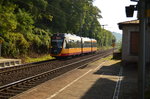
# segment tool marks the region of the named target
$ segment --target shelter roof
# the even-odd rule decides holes
[[[139,25],[139,20],[130,20],[132,21],[127,21],[118,23],[119,27],[119,29],[123,29],[121,28],[125,25]]]

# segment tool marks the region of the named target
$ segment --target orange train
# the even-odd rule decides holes
[[[80,37],[75,35],[64,33],[56,33],[58,34],[54,34],[51,38],[51,46],[50,55],[54,57],[59,58],[71,56],[79,55],[87,53],[92,53],[97,51],[97,41],[94,39],[92,39],[84,37]]]

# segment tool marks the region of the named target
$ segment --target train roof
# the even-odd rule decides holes
[[[97,40],[86,37],[82,37],[78,36],[74,34],[68,33],[56,33],[52,35],[55,36],[59,36],[64,37],[69,39],[73,39],[80,40],[82,38],[84,42],[85,41],[89,41],[92,40],[93,41],[97,41]]]
[[[91,39],[86,37],[82,37],[82,40],[85,41],[91,41]]]
[[[55,36],[59,36],[72,39],[81,39],[81,37],[70,33],[56,33],[52,35]]]
[[[81,37],[73,34],[65,34],[65,38],[76,40],[81,40]]]
[[[93,41],[98,41],[95,39],[90,39]]]
[[[77,36],[75,34],[67,33],[56,33],[52,35],[55,36],[60,36],[64,37],[73,36]]]

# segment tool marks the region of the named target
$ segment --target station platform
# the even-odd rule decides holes
[[[5,67],[11,66],[15,66],[21,64],[21,59],[0,59],[0,68]]]
[[[136,93],[137,78],[135,70],[125,69],[121,66],[121,61],[119,60],[108,60],[102,59],[90,64],[86,67],[85,68],[81,68],[71,71],[56,78],[48,81],[37,86],[11,98],[9,99],[135,99]]]

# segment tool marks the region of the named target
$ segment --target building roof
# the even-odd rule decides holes
[[[118,23],[119,27],[119,29],[123,29],[121,28],[125,25],[139,25],[139,20],[130,20],[132,21],[127,21]]]

